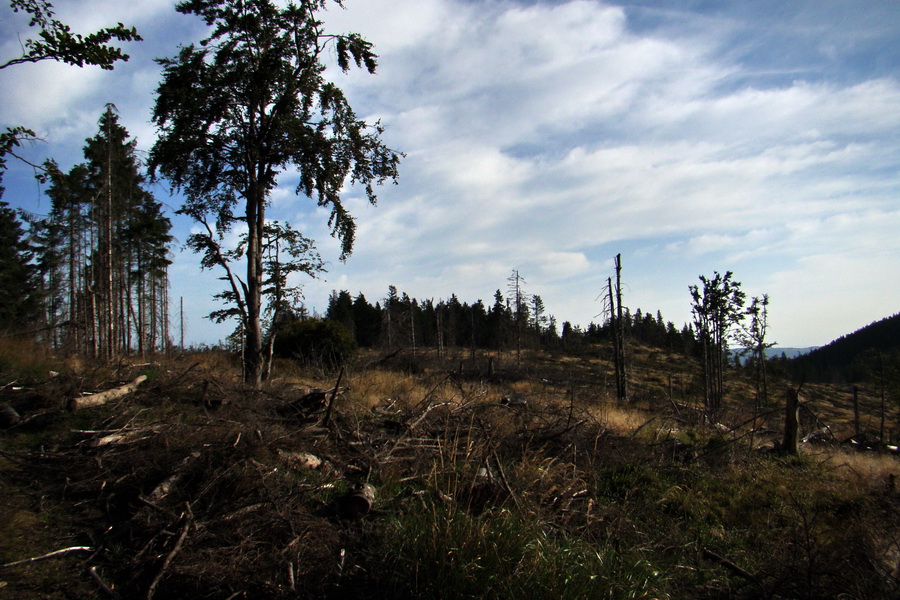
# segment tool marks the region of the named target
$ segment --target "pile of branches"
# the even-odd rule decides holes
[[[480,511],[487,503],[520,502],[520,496],[503,471],[503,454],[525,445],[561,443],[587,423],[571,404],[537,409],[518,398],[485,400],[471,385],[443,372],[433,377],[429,393],[414,402],[399,403],[386,398],[372,409],[361,410],[345,398],[349,390],[338,382],[328,390],[272,385],[262,391],[247,389],[194,365],[185,371],[159,372],[150,380],[136,372],[120,373],[120,384],[96,393],[58,399],[52,410],[58,430],[52,447],[5,453],[8,458],[30,466],[40,463],[42,494],[52,495],[66,510],[79,544],[2,565],[5,578],[27,578],[28,565],[45,560],[83,561],[82,578],[108,597],[193,597],[242,598],[312,597],[348,589],[364,578],[367,541],[378,519],[404,498],[382,496],[381,489],[388,480],[426,487],[436,462],[451,460],[471,464],[472,480],[454,501]],[[27,431],[36,423],[26,415],[3,434],[11,437]]]

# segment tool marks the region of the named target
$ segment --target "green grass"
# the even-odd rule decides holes
[[[665,597],[665,577],[654,569],[639,551],[619,552],[609,545],[595,545],[540,521],[509,509],[495,508],[477,515],[436,498],[391,519],[382,532],[383,546],[377,554],[382,572],[391,573],[391,591],[396,597],[448,599],[480,598],[497,600],[506,599],[582,598],[618,600]]]

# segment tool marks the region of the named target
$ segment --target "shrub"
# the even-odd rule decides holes
[[[336,321],[324,319],[291,320],[277,330],[273,349],[276,357],[295,359],[307,365],[331,369],[341,366],[352,357],[357,348],[351,332],[344,326]]]

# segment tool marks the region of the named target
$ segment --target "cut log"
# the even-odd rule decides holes
[[[69,410],[75,410],[85,408],[100,406],[110,401],[118,399],[133,393],[140,384],[147,380],[147,375],[141,375],[131,382],[125,385],[112,389],[82,397],[71,399],[68,404]]]

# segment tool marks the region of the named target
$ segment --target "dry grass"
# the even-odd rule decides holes
[[[824,448],[811,448],[807,450],[809,457],[819,462],[823,468],[828,469],[836,478],[857,489],[878,492],[885,492],[890,490],[895,486],[891,482],[893,478],[900,476],[900,458],[894,455],[871,452],[863,452],[837,447],[826,447]],[[900,480],[896,485],[900,489]]]

